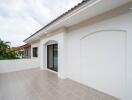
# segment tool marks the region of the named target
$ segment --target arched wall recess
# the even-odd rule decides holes
[[[87,34],[80,39],[80,56],[81,62],[80,60],[81,72],[82,73],[80,76],[82,80],[83,83],[87,85],[107,93],[115,96],[124,98],[124,96],[126,89],[126,75],[127,71],[126,62],[126,49],[127,31],[125,30],[107,29],[109,30],[101,30],[97,31]],[[109,88],[112,87],[114,88]],[[87,79],[86,77],[87,75]]]
[[[104,30],[101,30],[95,31],[91,33],[89,33],[79,39],[81,40],[91,35],[105,31],[112,31],[110,32],[115,31],[123,32],[127,33],[127,31],[126,30],[114,29],[108,29]]]

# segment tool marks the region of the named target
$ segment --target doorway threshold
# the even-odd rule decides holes
[[[46,70],[53,73],[57,74],[59,73],[55,71],[47,68]]]

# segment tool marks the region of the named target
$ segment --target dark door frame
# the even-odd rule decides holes
[[[58,44],[49,44],[51,45],[47,45],[47,68],[54,71],[58,72],[58,69],[59,68],[55,69],[54,62],[54,47],[57,46],[57,56],[58,54]],[[53,53],[53,59],[52,57],[53,64],[53,68],[50,68],[49,65],[49,46],[53,46],[52,55]],[[57,66],[58,67],[58,64]]]

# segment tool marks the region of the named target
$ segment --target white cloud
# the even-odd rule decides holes
[[[41,28],[52,20],[66,11],[78,3],[82,1],[83,0],[0,0],[0,38],[1,38],[7,41],[11,41],[12,45],[13,46],[17,46],[23,44],[23,40]]]

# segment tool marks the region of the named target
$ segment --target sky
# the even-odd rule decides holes
[[[83,0],[0,0],[0,38],[5,41],[9,41],[11,42],[11,46],[14,47],[19,46],[24,44],[23,40],[25,39],[47,24],[54,19],[63,13],[76,5],[82,1]]]

